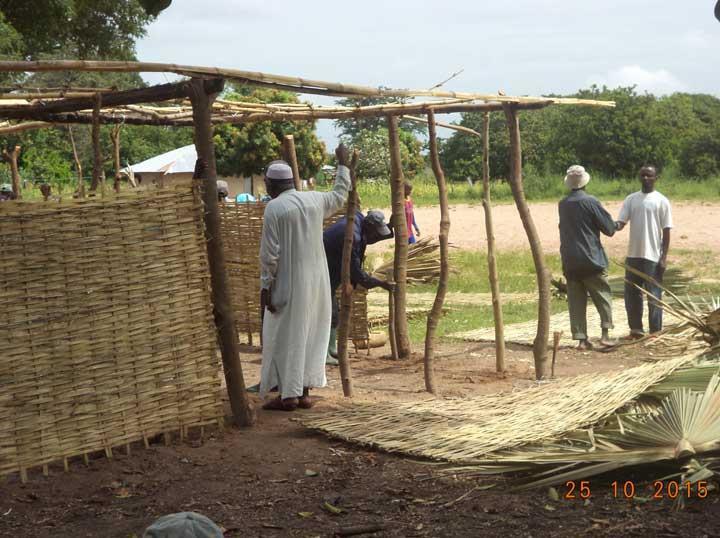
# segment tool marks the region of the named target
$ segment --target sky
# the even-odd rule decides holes
[[[637,85],[638,90],[663,95],[679,91],[720,95],[720,23],[713,17],[714,0],[510,0],[505,2],[476,0],[413,1],[369,0],[358,2],[319,0],[175,0],[147,29],[147,35],[136,44],[140,61],[226,67],[329,81],[398,88],[429,88],[462,68],[463,72],[443,87],[449,90],[490,93],[502,90],[508,95],[566,94],[593,84],[613,86]],[[331,149],[337,141],[337,133],[331,120],[318,121],[318,133]],[[175,79],[171,75],[149,74],[144,77],[153,84]],[[331,105],[329,98],[306,96],[306,100]]]

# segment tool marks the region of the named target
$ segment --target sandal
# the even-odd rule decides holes
[[[298,406],[298,398],[291,398],[281,399],[279,396],[275,398],[266,402],[262,407],[265,410],[273,410],[290,411],[294,411]]]
[[[310,396],[308,395],[302,395],[298,400],[298,407],[302,409],[309,409],[313,407],[314,406],[314,402]]]

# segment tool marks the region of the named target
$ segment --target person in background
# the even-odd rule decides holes
[[[581,165],[573,165],[567,171],[564,181],[565,186],[572,191],[558,203],[559,215],[560,249],[563,272],[567,282],[567,294],[572,338],[578,341],[578,349],[588,350],[593,348],[588,336],[586,311],[588,293],[600,315],[602,332],[601,344],[608,346],[615,344],[609,338],[609,330],[613,328],[612,313],[612,296],[608,278],[608,259],[600,240],[600,233],[611,237],[615,232],[615,224],[611,216],[596,198],[586,193],[585,188],[591,177]]]
[[[0,187],[0,202],[4,201],[13,200],[15,199],[14,193],[10,184],[2,184]]]
[[[415,219],[413,202],[411,196],[413,188],[411,183],[406,181],[404,185],[405,203],[405,212],[407,224],[408,239],[408,243],[412,244],[416,243],[416,236],[420,237],[420,230]],[[413,228],[415,232],[413,235]]]
[[[662,289],[657,284],[662,282],[667,263],[667,259],[670,243],[670,231],[673,226],[671,206],[669,200],[654,188],[658,179],[656,167],[647,165],[641,168],[639,173],[641,190],[630,195],[624,200],[616,225],[618,230],[622,230],[629,221],[630,229],[626,266],[641,272],[652,278],[654,282],[630,270],[626,270],[625,278],[624,297],[630,333],[625,339],[637,339],[644,337],[643,316],[643,294],[638,287],[644,288],[652,297],[658,300],[662,299]],[[662,330],[663,308],[653,299],[648,299],[649,321],[649,333],[655,333]]]
[[[335,150],[339,165],[336,181],[331,192],[311,191],[301,192],[295,191],[292,170],[284,161],[275,161],[268,166],[265,176],[266,189],[272,200],[265,206],[260,249],[261,281],[261,311],[263,315],[263,342],[260,393],[262,398],[277,385],[280,395],[264,404],[263,409],[292,411],[298,408],[310,408],[313,403],[309,395],[310,388],[326,386],[325,365],[331,318],[330,284],[323,242],[323,220],[336,213],[345,204],[350,184],[349,157],[347,148],[342,144]]]
[[[229,193],[229,187],[226,181],[222,180],[216,180],[217,186],[218,201],[221,203],[227,202]]]
[[[353,223],[354,231],[350,265],[350,280],[353,287],[360,285],[368,290],[378,287],[391,291],[393,287],[390,283],[373,277],[367,273],[362,268],[367,245],[394,237],[393,232],[385,222],[384,214],[376,210],[371,210],[365,215],[357,210]],[[347,220],[345,216],[324,231],[323,236],[324,247],[330,280],[330,292],[332,304],[331,330],[326,361],[327,365],[338,365],[337,356],[337,331],[339,316],[339,307],[337,299],[337,290],[341,284],[342,260],[344,239]]]

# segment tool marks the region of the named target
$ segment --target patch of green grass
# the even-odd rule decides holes
[[[667,178],[661,177],[657,189],[673,201],[682,200],[720,201],[720,176],[701,180],[697,180],[671,177]],[[527,199],[531,201],[557,201],[568,193],[560,177],[532,174],[524,176],[524,188]],[[621,200],[633,192],[639,190],[639,182],[636,178],[620,179],[594,176],[587,189],[592,194],[604,201],[613,200]],[[358,189],[363,208],[388,208],[391,203],[390,185],[385,182],[375,182],[371,183],[360,181]],[[413,201],[416,206],[438,205],[438,192],[434,176],[426,171],[413,178]],[[476,181],[472,187],[468,183],[449,181],[448,186],[448,196],[450,203],[480,203],[482,199],[482,184]],[[509,203],[513,201],[510,187],[505,181],[491,181],[491,198],[494,203]]]
[[[440,320],[437,331],[437,337],[442,338],[454,333],[473,330],[493,326],[494,322],[493,318],[492,307],[483,305],[473,306],[450,306],[449,310]],[[503,319],[505,324],[519,323],[534,319],[537,315],[537,301],[531,302],[503,302]],[[409,321],[409,335],[412,342],[417,343],[424,342],[427,322],[427,317],[420,317]],[[554,314],[568,309],[566,301],[553,298],[551,305],[551,313]]]

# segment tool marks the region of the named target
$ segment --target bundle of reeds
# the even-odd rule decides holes
[[[407,273],[407,282],[411,284],[416,283],[431,283],[438,280],[440,273],[440,267],[439,244],[434,238],[427,237],[410,246],[408,250]],[[392,277],[393,269],[393,260],[391,259],[375,270],[373,274],[378,278],[387,279]]]

